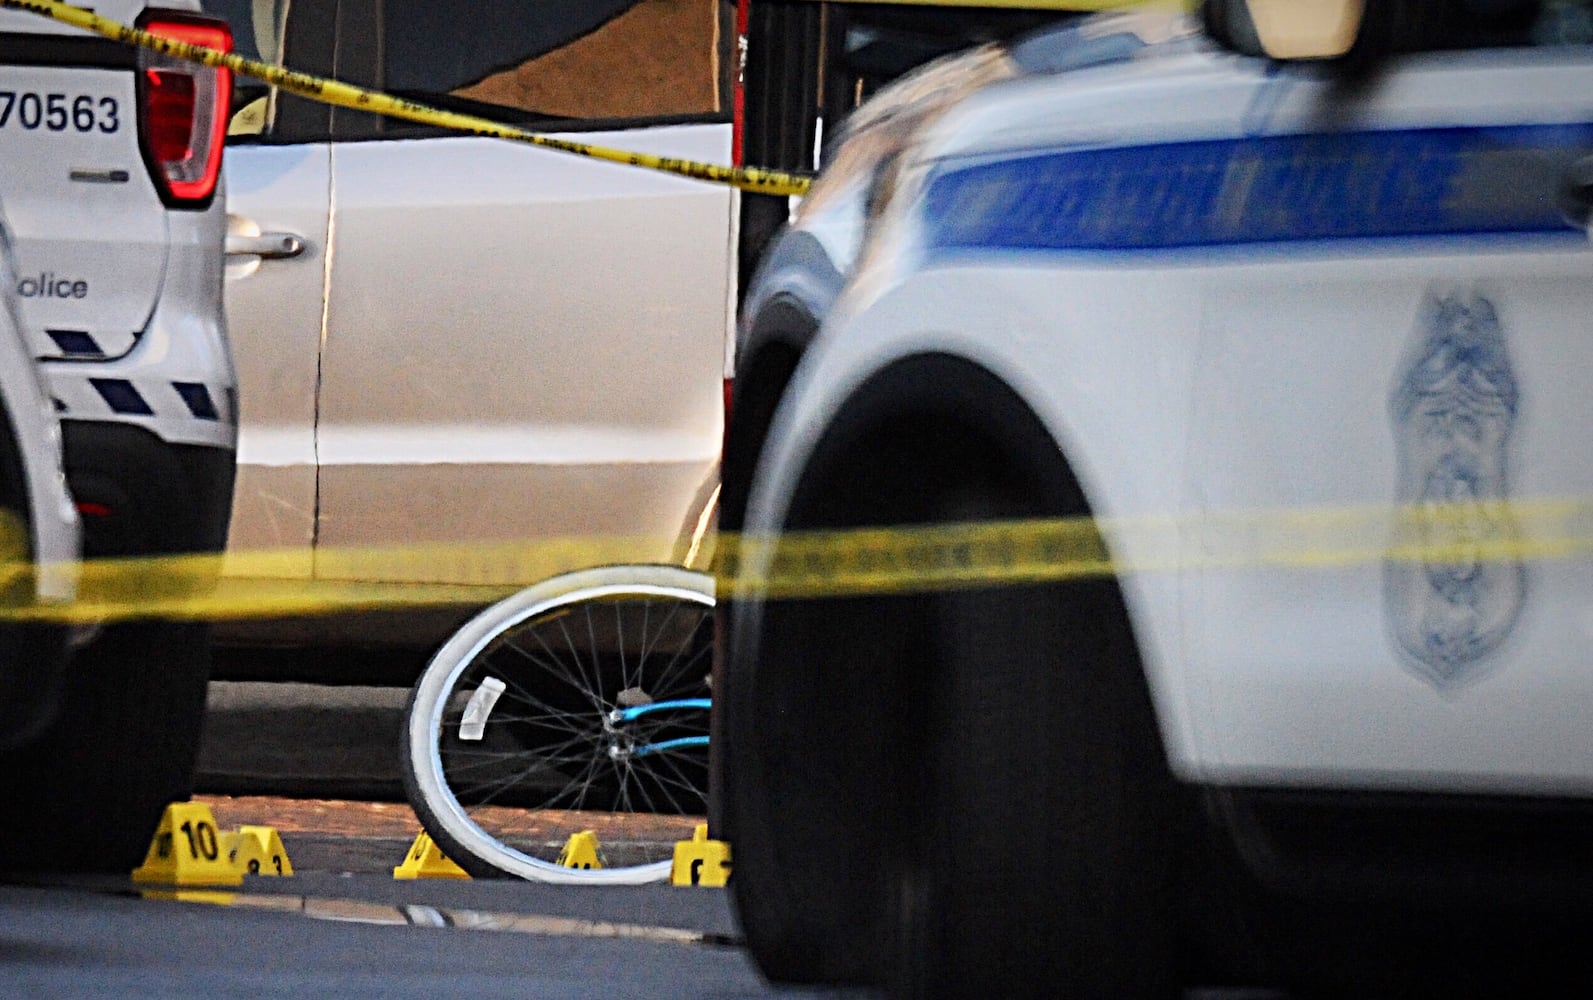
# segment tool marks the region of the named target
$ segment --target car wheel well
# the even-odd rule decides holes
[[[962,359],[936,354],[909,358],[872,377],[841,409],[811,459],[791,505],[786,528],[854,527],[944,521],[980,514],[977,510],[943,509],[946,496],[969,497],[980,492],[1002,499],[1002,510],[989,512],[1003,517],[1090,515],[1088,500],[1061,449],[1025,402],[989,370]]]
[[[714,735],[722,768],[734,777],[721,812],[737,842],[738,900],[750,948],[767,974],[782,979],[881,983],[892,975],[877,944],[895,939],[904,873],[914,866],[923,808],[933,797],[920,767],[934,749],[926,736],[936,709],[935,680],[947,667],[936,630],[945,613],[942,595],[881,593],[858,597],[729,602],[723,726]],[[838,410],[799,475],[781,529],[828,529],[1090,514],[1087,499],[1055,439],[1021,397],[990,371],[964,359],[938,354],[907,358],[870,377]],[[1098,579],[1069,587],[1065,613],[1090,616],[1088,629],[1150,712],[1127,613],[1115,582]],[[840,862],[822,848],[841,830],[859,863]],[[1153,716],[1134,712],[1135,732],[1148,732],[1147,751],[1158,753]],[[842,940],[832,929],[849,928]]]
[[[738,366],[733,389],[733,403],[724,446],[719,514],[721,530],[739,531],[743,526],[753,474],[776,410],[800,360],[806,337],[772,338]]]

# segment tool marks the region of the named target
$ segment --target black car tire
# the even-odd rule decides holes
[[[744,670],[724,671],[725,724],[715,734],[716,771],[730,786],[721,804],[734,853],[733,896],[748,947],[765,976],[777,982],[843,984],[876,983],[889,950],[890,856],[903,828],[895,768],[904,719],[883,701],[891,686],[863,674],[837,675],[815,662],[813,672],[781,672],[776,676]],[[899,641],[900,631],[869,628],[867,622],[905,609],[899,600],[784,601],[760,607],[761,613],[786,615],[816,648],[845,648],[862,663],[889,663],[901,660],[883,645],[870,647],[869,635],[885,644]]]
[[[925,809],[901,883],[897,918],[900,947],[893,993],[903,998],[946,998],[975,996],[1129,999],[1173,997],[1176,971],[1176,875],[1180,793],[1170,776],[1114,580],[941,593],[934,601],[935,680],[925,723]]]
[[[23,871],[84,871],[126,873],[142,862],[165,804],[189,798],[203,720],[209,665],[209,626],[195,623],[160,622],[113,625],[71,659],[60,716],[40,739],[0,757],[0,839],[7,868]]]
[[[13,870],[128,872],[143,860],[164,806],[191,796],[211,664],[211,626],[201,622],[156,620],[108,624],[70,657],[59,716],[37,741],[0,756],[0,843],[5,845],[0,860]],[[157,561],[147,574],[130,567],[106,580],[89,573],[80,583],[79,595],[117,600],[157,593],[172,597],[204,595],[220,563],[206,554],[219,551],[226,534],[234,461],[231,451],[205,447],[172,447],[143,429],[123,424],[63,423],[67,475],[74,499],[107,511],[83,518],[85,558],[199,556],[179,574]]]
[[[1179,970],[1180,854],[1191,816],[1189,794],[1171,776],[1127,607],[1115,578],[855,597],[732,601],[717,695],[725,701],[714,735],[720,809],[735,853],[735,892],[750,951],[771,979],[874,982],[903,997],[1107,997],[1132,1000],[1171,995]],[[901,361],[869,379],[837,412],[796,478],[782,520],[786,531],[1087,516],[1091,508],[1056,443],[1021,400],[989,372],[948,356],[926,355]],[[1100,539],[1079,539],[1095,562],[1110,557]]]

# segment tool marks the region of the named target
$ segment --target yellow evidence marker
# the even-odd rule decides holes
[[[598,839],[594,830],[586,830],[571,835],[557,859],[557,864],[563,867],[579,869],[602,869],[606,865]]]
[[[393,879],[443,878],[469,879],[470,875],[454,862],[445,856],[424,830],[417,837],[402,864],[393,869]]]
[[[130,874],[135,882],[184,886],[199,885],[238,886],[243,876],[229,863],[210,807],[205,803],[175,802],[167,806],[158,824],[144,863]]]
[[[234,870],[244,875],[279,876],[292,876],[294,871],[278,831],[270,826],[244,825],[235,832],[223,834],[222,845]]]
[[[728,842],[709,839],[707,824],[697,824],[691,840],[676,842],[671,871],[671,884],[677,886],[723,887],[727,884],[731,871],[731,851]]]

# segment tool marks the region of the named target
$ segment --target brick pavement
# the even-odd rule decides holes
[[[268,825],[287,832],[358,838],[413,840],[421,825],[409,806],[401,803],[249,796],[199,795],[194,799],[209,804],[222,829],[248,824]],[[540,839],[561,837],[580,830],[594,829],[605,842],[677,840],[689,838],[699,818],[599,812],[532,811],[512,809],[484,809],[473,813],[482,825],[504,835]]]
[[[261,796],[196,795],[193,800],[209,804],[222,830],[245,825],[263,825],[277,828],[297,872],[387,873],[400,862],[422,826],[409,806],[402,803]],[[475,817],[498,837],[528,849],[534,844],[559,846],[574,832],[594,829],[611,864],[637,863],[643,850],[657,857],[658,846],[689,838],[699,818],[599,812],[530,811],[511,809],[476,810]]]

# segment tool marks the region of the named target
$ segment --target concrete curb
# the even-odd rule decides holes
[[[398,758],[407,688],[320,685],[297,683],[216,681],[209,685],[205,730],[196,771],[196,791],[211,794],[351,798],[403,801],[404,795]]]

